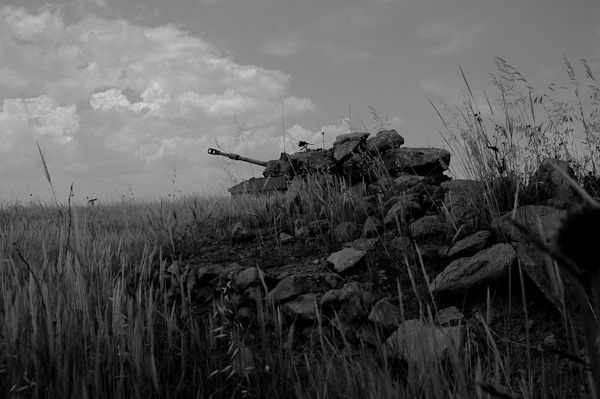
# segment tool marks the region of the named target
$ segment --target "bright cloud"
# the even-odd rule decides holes
[[[176,166],[179,178],[193,186],[215,166],[213,160],[206,155],[206,149],[217,140],[236,146],[235,140],[223,139],[235,133],[234,116],[256,132],[252,140],[277,147],[277,130],[273,127],[280,124],[282,100],[285,105],[286,117],[292,119],[314,112],[317,106],[309,99],[292,96],[289,92],[291,77],[283,72],[235,62],[214,45],[173,25],[147,27],[127,21],[88,16],[69,24],[60,12],[47,7],[39,12],[7,6],[0,9],[0,101],[4,102],[0,114],[0,150],[3,156],[0,171],[1,179],[30,179],[33,184],[42,180],[39,171],[31,171],[37,156],[36,141],[48,152],[49,167],[66,185],[70,179],[82,178],[85,189],[114,190],[124,183],[123,176],[134,174],[141,191],[155,188]],[[257,156],[265,155],[271,149],[263,146]],[[105,1],[95,0],[93,4],[103,8]]]

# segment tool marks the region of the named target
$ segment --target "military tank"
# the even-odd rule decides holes
[[[240,183],[227,190],[233,195],[260,193],[264,193],[287,190],[289,182],[297,176],[303,176],[316,173],[328,173],[333,165],[331,149],[327,150],[321,149],[307,149],[308,143],[300,142],[303,150],[293,154],[281,153],[279,159],[267,161],[258,160],[241,156],[237,154],[223,152],[213,148],[208,148],[208,154],[228,157],[230,159],[255,164],[264,167],[263,178],[251,178]]]

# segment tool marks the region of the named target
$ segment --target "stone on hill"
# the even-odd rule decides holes
[[[439,327],[426,324],[418,320],[407,320],[399,326],[399,328],[385,341],[386,351],[389,356],[412,363],[425,365],[437,362],[443,359],[447,354],[449,350],[458,350],[462,344],[464,332],[462,326],[444,327]]]
[[[327,260],[328,263],[332,264],[335,270],[339,273],[345,272],[347,270],[356,267],[361,261],[366,254],[366,251],[358,250],[351,248],[345,248],[337,252],[331,254]]]
[[[231,240],[233,243],[237,243],[250,241],[254,239],[255,235],[249,232],[242,223],[241,220],[234,225],[232,229]]]
[[[383,221],[385,225],[395,224],[397,219],[401,223],[408,217],[414,215],[418,215],[421,213],[421,209],[420,205],[418,201],[418,196],[413,194],[412,195],[403,195],[393,198],[394,203],[386,214]]]
[[[317,308],[319,301],[318,295],[315,293],[306,293],[308,294],[301,295],[294,299],[285,303],[282,307],[284,314],[288,317],[294,319],[301,319],[307,321],[313,321],[317,319]]]
[[[376,298],[373,292],[373,285],[370,283],[364,283],[352,282],[344,285],[339,299],[341,307],[340,312],[340,319],[345,322],[349,322],[357,320],[367,315],[371,306],[376,300]]]
[[[362,235],[363,238],[370,238],[377,237],[383,232],[384,226],[380,219],[373,216],[368,217],[363,226]]]
[[[539,166],[530,183],[531,188],[535,190],[536,195],[542,200],[551,200],[558,208],[570,203],[574,202],[576,198],[576,194],[574,190],[570,185],[564,175],[557,170],[557,168],[573,179],[576,180],[573,170],[565,161],[558,159],[553,159],[547,158],[542,161]]]
[[[393,173],[405,172],[410,174],[414,174],[423,176],[438,173],[447,170],[450,160],[450,154],[446,149],[432,148],[414,148],[404,147],[386,151],[382,158],[386,169]]]
[[[476,217],[477,209],[483,202],[483,188],[480,182],[472,180],[451,180],[442,183],[441,187],[445,190],[444,199],[445,208],[448,210],[447,219],[448,223],[460,225]]]
[[[492,237],[492,233],[486,230],[483,230],[476,233],[454,243],[449,250],[447,256],[452,259],[463,257],[473,256],[473,255],[487,247]]]
[[[393,330],[397,328],[401,323],[401,309],[397,306],[384,299],[382,299],[375,304],[372,309],[368,317],[368,320],[382,326],[385,329],[389,330]]]
[[[357,148],[366,144],[366,140],[370,133],[349,133],[347,134],[342,134],[337,136],[333,144],[333,154],[335,161],[340,162],[344,160],[354,153]]]
[[[359,239],[349,242],[345,243],[343,247],[352,248],[356,250],[365,251],[367,252],[372,250],[375,249],[378,239],[376,238],[359,238]]]
[[[386,151],[390,149],[397,148],[401,147],[404,143],[404,139],[397,131],[392,129],[393,130],[384,130],[380,131],[373,137],[368,138],[367,143],[367,149],[371,152],[375,154],[382,154]]]
[[[455,326],[460,325],[464,318],[464,315],[454,306],[450,306],[450,307],[439,310],[436,315],[435,319],[435,323],[441,326]]]
[[[518,223],[522,225],[535,237],[545,242],[551,242],[554,235],[561,222],[561,218],[566,215],[566,211],[550,207],[544,206],[527,205],[517,208],[515,218]],[[509,212],[504,215],[493,220],[491,224],[493,228],[497,229],[512,241],[527,241],[527,239],[509,220],[512,216],[512,212]],[[540,226],[542,231],[543,239],[540,235]]]
[[[446,224],[440,220],[440,218],[436,215],[429,215],[418,219],[413,222],[409,224],[409,230],[412,236],[416,240],[421,240],[434,238],[441,237],[446,235]]]
[[[437,294],[450,295],[459,293],[463,293],[470,289],[480,285],[487,284],[497,280],[506,275],[510,267],[512,267],[517,257],[515,250],[511,245],[500,243],[482,251],[469,258],[461,258],[452,262],[435,278],[431,284],[431,290]]]
[[[403,175],[394,179],[394,183],[396,187],[399,191],[402,191],[410,189],[414,187],[423,181],[424,177],[420,176],[412,175]]]
[[[259,281],[261,277],[265,274],[256,267],[251,267],[246,269],[239,272],[235,277],[233,281],[233,285],[236,290],[243,291],[249,286]]]
[[[513,246],[521,263],[522,268],[525,274],[529,277],[544,296],[549,300],[559,313],[563,314],[563,310],[564,287],[558,270],[554,269],[554,262],[548,262],[547,257],[532,245],[520,242],[513,242]]]
[[[289,276],[284,278],[278,283],[274,289],[270,291],[268,295],[268,299],[277,302],[284,301],[287,299],[300,295],[304,294],[310,291],[311,284],[305,276]]]

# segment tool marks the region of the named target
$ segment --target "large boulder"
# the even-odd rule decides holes
[[[575,176],[573,170],[566,162],[559,159],[553,159],[547,158],[542,161],[539,166],[530,183],[530,187],[538,202],[545,201],[549,201],[553,206],[562,207],[575,201],[577,197],[575,190],[571,187],[564,175],[565,174],[575,180]]]
[[[357,150],[357,148],[366,146],[366,140],[370,133],[363,132],[361,133],[351,133],[338,135],[335,140],[333,144],[333,154],[335,161],[340,162],[344,161],[346,159]]]
[[[527,229],[530,235],[545,242],[551,242],[555,233],[561,222],[561,218],[566,215],[566,211],[551,207],[543,206],[527,205],[516,209],[515,216],[515,221]],[[511,241],[526,241],[529,239],[520,230],[511,223],[512,212],[508,212],[500,217],[496,218],[492,221],[492,227],[496,229],[508,239]]]
[[[405,147],[387,150],[382,157],[385,166],[393,175],[402,172],[423,176],[442,172],[448,169],[450,161],[450,154],[446,149],[432,148],[414,148]]]
[[[375,155],[383,154],[387,150],[395,148],[400,148],[404,143],[404,139],[397,131],[392,129],[393,130],[383,130],[378,132],[374,137],[370,137],[367,141],[367,149]]]
[[[464,334],[464,326],[460,326],[440,327],[427,324],[419,320],[408,320],[401,324],[399,327],[385,342],[386,350],[389,356],[415,364],[425,365],[437,363],[445,357],[450,350],[457,351],[460,347],[462,343]]]
[[[437,294],[450,295],[464,293],[470,289],[480,285],[487,284],[497,280],[506,275],[517,259],[516,253],[512,245],[500,243],[482,251],[470,258],[461,258],[452,262],[435,278],[431,284],[431,291]]]
[[[438,215],[428,215],[414,221],[409,224],[409,230],[413,238],[418,241],[437,238],[445,237],[447,231],[446,224],[442,221]]]
[[[483,188],[481,183],[473,180],[463,179],[442,182],[441,187],[445,190],[444,197],[444,204],[447,211],[447,219],[448,223],[457,226],[457,227],[475,218],[478,210],[483,203]]]

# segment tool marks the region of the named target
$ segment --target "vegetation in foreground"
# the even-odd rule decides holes
[[[478,319],[480,341],[434,364],[402,364],[387,357],[384,347],[348,343],[332,319],[332,328],[319,327],[315,339],[301,342],[278,308],[270,305],[259,306],[255,325],[243,324],[231,309],[227,290],[205,311],[182,289],[175,291],[168,269],[174,261],[202,255],[209,246],[225,252],[232,226],[240,220],[260,232],[255,247],[262,258],[275,257],[287,248],[271,244],[281,231],[293,231],[295,219],[326,220],[333,227],[345,221],[364,221],[371,211],[332,181],[312,180],[292,205],[282,196],[226,198],[181,197],[170,201],[145,202],[132,200],[90,207],[10,204],[0,210],[0,398],[94,398],[191,397],[204,398],[257,397],[283,398],[512,397],[558,397],[591,396],[595,380],[578,353],[542,354],[522,343],[508,340],[492,328],[492,314],[510,318],[488,295]],[[572,66],[567,62],[567,70],[579,104],[573,109],[534,92],[521,75],[500,59],[496,81],[500,94],[494,105],[486,99],[488,113],[478,110],[480,104],[469,90],[464,107],[437,109],[443,120],[445,109],[456,123],[445,122],[447,140],[465,152],[461,163],[469,177],[486,182],[485,202],[478,204],[483,225],[496,215],[538,200],[528,184],[538,162],[546,156],[563,158],[574,167],[578,181],[592,196],[599,197],[593,178],[598,176],[599,127],[596,108],[600,90],[588,64],[583,63],[591,86],[579,89]],[[425,307],[413,307],[405,301],[407,314],[428,319],[427,305],[436,305],[418,289],[417,274],[422,268],[417,258],[407,265],[389,257],[388,263],[410,269],[408,273],[398,273],[398,297],[407,296]],[[342,244],[328,232],[316,238],[310,250],[319,257]],[[563,331],[569,339],[583,347],[583,339],[575,329]],[[527,331],[527,301],[523,301],[523,311],[521,331]],[[576,132],[586,134],[583,147],[575,140]],[[588,359],[596,358],[595,347],[587,344]],[[590,103],[582,103],[583,92],[590,96]],[[513,286],[515,297],[520,295],[522,287]],[[590,319],[589,328],[597,329],[595,319]]]

